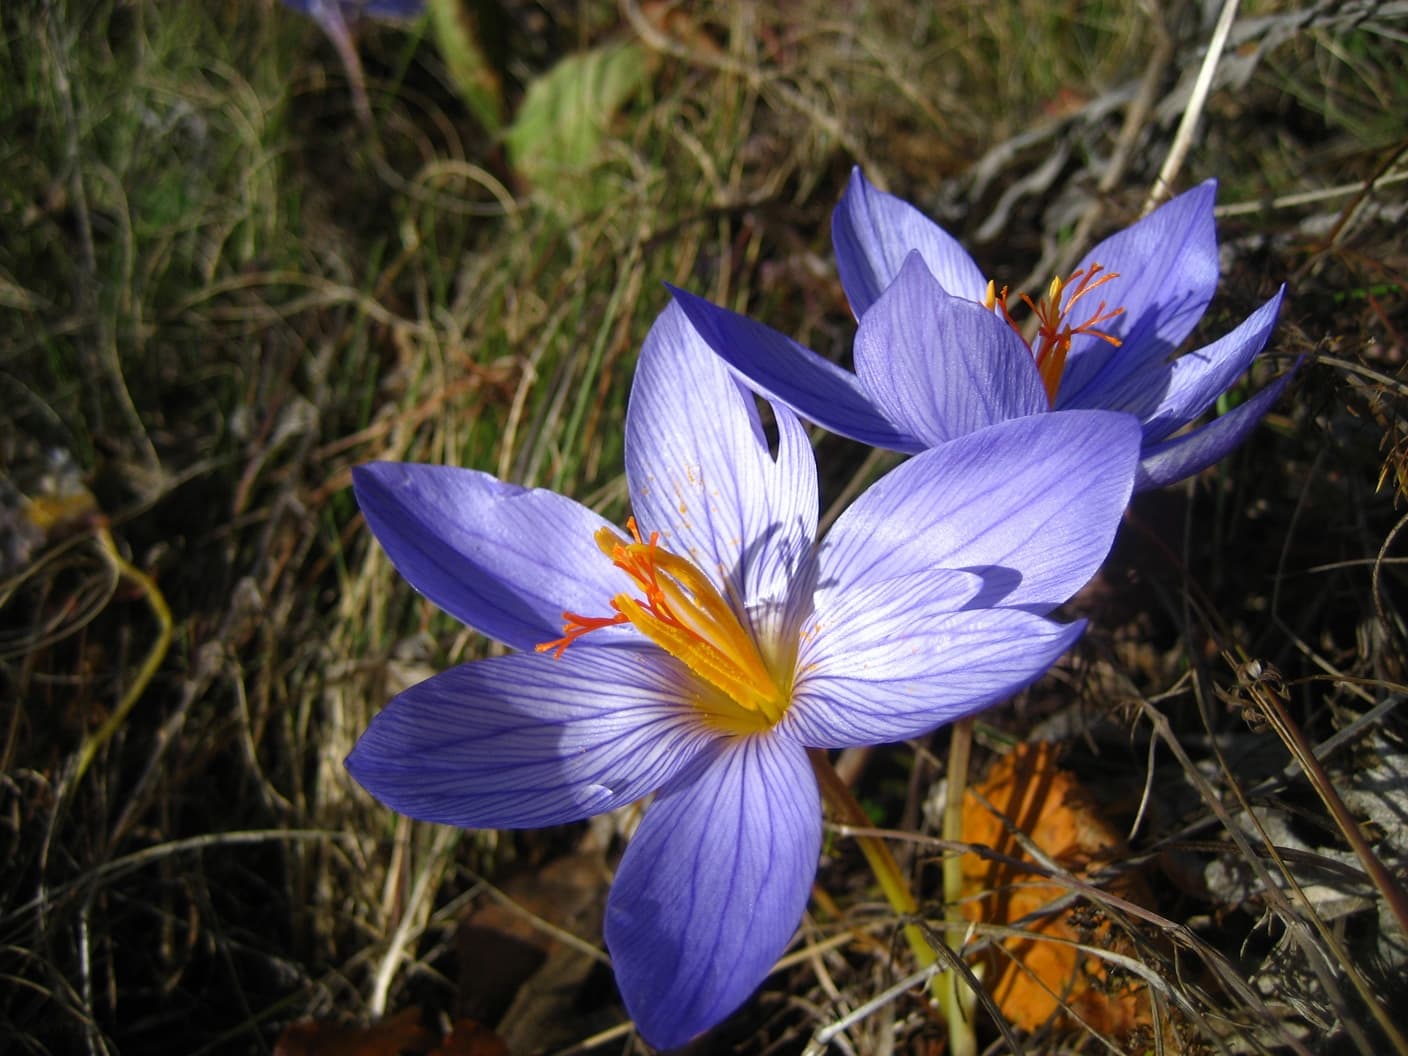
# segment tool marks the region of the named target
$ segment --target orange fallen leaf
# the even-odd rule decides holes
[[[989,991],[1004,1015],[1015,1026],[1031,1031],[1057,1018],[1072,1026],[1071,1015],[1105,1036],[1123,1037],[1151,1022],[1148,996],[1141,983],[1112,984],[1102,959],[1082,953],[1071,942],[1121,948],[1122,936],[1097,913],[1093,921],[1087,903],[1022,924],[1025,935],[1009,937],[985,961]],[[963,839],[1021,862],[1034,861],[1011,830],[1019,831],[1048,857],[1078,877],[1119,850],[1122,839],[1102,817],[1094,800],[1073,774],[1058,768],[1054,744],[1020,744],[994,765],[985,780],[964,798]],[[981,923],[1008,925],[1069,893],[1066,885],[1045,878],[1043,872],[969,853],[962,857],[966,917]],[[1150,901],[1145,882],[1136,874],[1127,874],[1108,889],[1122,897],[1146,904]]]

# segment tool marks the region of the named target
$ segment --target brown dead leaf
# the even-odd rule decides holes
[[[1100,958],[1083,954],[1069,943],[1081,942],[1129,952],[1121,934],[1084,902],[1069,910],[1039,918],[1022,926],[1031,937],[1009,937],[987,960],[985,977],[994,1000],[1012,1025],[1031,1031],[1054,1019],[1075,1026],[1067,1017],[1074,1016],[1105,1036],[1122,1037],[1150,1024],[1149,997],[1141,984],[1113,985]],[[992,806],[991,811],[971,789],[964,802],[963,839],[1021,861],[1033,861],[1010,830],[1018,830],[1050,858],[1078,876],[1119,850],[1121,838],[1102,817],[1094,800],[1074,775],[1057,767],[1054,744],[1022,744],[996,763],[977,790]],[[1067,894],[1068,888],[1023,867],[970,854],[962,856],[966,916],[973,921],[1007,925]],[[1111,892],[1146,905],[1150,900],[1145,882],[1136,874],[1127,874],[1118,885],[1110,885]]]
[[[647,24],[668,39],[675,42],[695,56],[707,60],[721,60],[725,53],[714,40],[709,37],[689,13],[687,7],[664,0],[646,0],[640,7],[640,12]]]
[[[428,1056],[509,1056],[509,1048],[493,1031],[473,1019],[461,1018],[453,1023],[450,1032],[441,1039],[436,1032],[424,1026],[422,1009],[410,1007],[378,1023],[363,1027],[307,1020],[292,1024],[283,1031],[274,1046],[274,1056],[402,1056],[406,1054],[424,1054]]]
[[[547,1051],[563,1046],[589,1029],[577,1004],[590,975],[602,965],[580,949],[555,937],[543,924],[591,941],[600,935],[607,878],[599,851],[568,855],[514,877],[504,884],[502,898],[483,901],[461,923],[457,938],[460,968],[460,1013],[495,1024],[498,1033],[513,1051]]]
[[[486,1026],[472,1019],[462,1018],[455,1021],[450,1032],[429,1056],[509,1056],[509,1049],[502,1039]]]
[[[421,1024],[422,1014],[420,1008],[410,1007],[378,1023],[364,1027],[309,1020],[294,1023],[285,1028],[275,1043],[274,1056],[400,1056],[404,1053],[426,1053],[437,1041],[435,1034]]]

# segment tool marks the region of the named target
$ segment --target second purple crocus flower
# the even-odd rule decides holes
[[[1195,351],[1174,355],[1206,311],[1220,277],[1213,214],[1215,183],[1207,181],[1097,245],[1070,276],[1054,281],[1040,299],[1022,298],[1041,324],[1030,342],[1022,336],[1007,302],[958,242],[905,201],[875,189],[857,169],[833,217],[833,239],[841,281],[859,323],[854,349],[854,374],[759,323],[677,290],[681,306],[712,348],[757,390],[825,428],[872,445],[907,452],[923,450],[996,422],[1054,410],[1103,409],[1132,414],[1142,425],[1142,449],[1136,491],[1162,486],[1207,468],[1241,442],[1291,379],[1286,374],[1232,411],[1190,432],[1174,435],[1198,418],[1229,388],[1265,345],[1277,316],[1284,288],[1227,335]]]
[[[426,0],[282,0],[287,7],[308,15],[316,21],[334,46],[346,71],[358,115],[365,123],[370,123],[371,115],[362,65],[352,37],[351,26],[362,18],[387,19],[411,19],[419,16],[425,8]]]
[[[470,828],[539,827],[575,821],[656,794],[619,865],[606,907],[605,936],[625,1004],[646,1040],[666,1049],[683,1043],[728,1016],[762,982],[794,933],[809,897],[822,840],[822,805],[807,751],[909,739],[1003,699],[1038,678],[1079,635],[1082,625],[1054,623],[1046,615],[1088,581],[1106,555],[1133,482],[1140,430],[1127,415],[1083,412],[1002,423],[916,456],[867,489],[819,543],[817,475],[806,431],[791,411],[776,405],[771,438],[753,400],[672,304],[645,340],[626,416],[626,474],[635,515],[625,532],[569,498],[453,467],[378,462],[354,471],[355,494],[372,530],[402,575],[446,613],[519,651],[454,667],[400,694],[375,718],[346,761],[351,774],[381,802],[415,818]]]

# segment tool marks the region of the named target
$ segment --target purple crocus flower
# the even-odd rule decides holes
[[[334,46],[345,68],[357,113],[363,122],[369,124],[371,116],[363,69],[351,33],[351,25],[363,17],[379,19],[407,19],[419,16],[425,8],[426,0],[282,0],[287,7],[308,15],[316,21]]]
[[[615,873],[604,931],[625,1005],[647,1041],[666,1048],[683,1043],[735,1010],[763,980],[799,925],[817,864],[822,832],[820,794],[806,751],[912,738],[1008,696],[1037,678],[1082,631],[1045,617],[1091,576],[1106,554],[1131,489],[1138,450],[1138,425],[1127,415],[1085,412],[1000,423],[910,459],[867,490],[817,543],[818,479],[805,428],[786,407],[775,406],[771,441],[752,397],[707,348],[674,304],[649,331],[626,415],[626,473],[635,514],[624,532],[570,498],[454,467],[376,462],[353,471],[356,497],[375,536],[409,583],[448,613],[518,652],[462,664],[405,691],[377,715],[346,761],[351,774],[381,802],[411,817],[469,828],[537,827],[572,822],[656,794]]]
[[[1040,301],[1023,297],[1041,325],[1029,342],[1008,313],[1006,289],[998,292],[959,243],[905,201],[874,189],[857,168],[833,217],[833,239],[840,278],[859,323],[854,349],[854,374],[763,325],[677,290],[683,309],[711,347],[756,389],[827,429],[869,444],[905,452],[917,452],[998,421],[1052,410],[1105,409],[1134,414],[1144,429],[1136,491],[1167,485],[1213,464],[1241,441],[1290,381],[1286,374],[1236,409],[1205,425],[1175,437],[1218,399],[1266,345],[1285,287],[1234,330],[1203,348],[1174,357],[1212,300],[1219,273],[1213,214],[1215,182],[1206,181],[1097,245],[1069,278],[1054,280]]]
[[[284,4],[293,9],[318,18],[326,17],[329,12],[334,12],[342,18],[352,20],[363,17],[394,19],[417,17],[425,9],[426,0],[283,0]]]

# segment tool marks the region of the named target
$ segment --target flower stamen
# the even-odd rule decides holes
[[[537,652],[553,652],[557,659],[582,636],[607,627],[629,623],[721,693],[737,708],[762,719],[767,727],[778,721],[786,709],[791,685],[782,685],[768,666],[750,632],[742,625],[735,611],[710,580],[693,562],[660,547],[658,531],[643,541],[633,517],[626,522],[633,541],[627,541],[607,527],[594,534],[597,545],[612,562],[634,580],[642,596],[637,598],[623,592],[610,599],[613,616],[587,616],[564,611],[563,637],[536,645]],[[717,711],[721,701],[714,701],[706,710]]]
[[[1103,299],[1085,321],[1072,325],[1069,319],[1078,301],[1120,275],[1092,262],[1088,268],[1079,269],[1064,280],[1058,276],[1052,279],[1045,296],[1037,300],[1024,293],[1019,297],[1032,313],[1037,325],[1035,335],[1029,340],[1023,335],[1007,306],[1008,288],[1004,286],[999,294],[995,292],[995,283],[989,281],[984,304],[989,308],[999,310],[1003,317],[1023,339],[1033,355],[1049,401],[1053,406],[1073,338],[1078,335],[1090,335],[1119,348],[1122,341],[1099,327],[1124,313],[1124,307],[1109,308]]]

